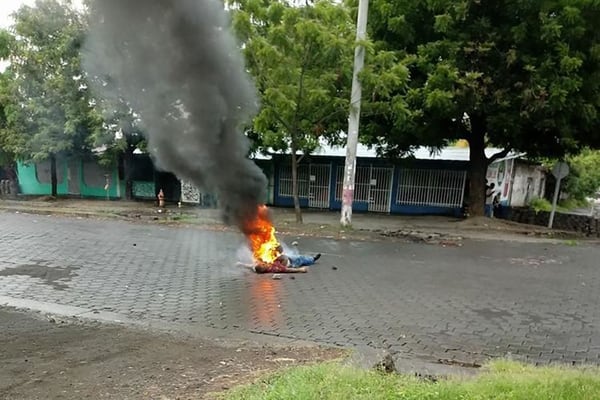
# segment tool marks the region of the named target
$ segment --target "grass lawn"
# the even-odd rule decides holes
[[[488,365],[482,373],[472,378],[450,378],[436,383],[418,380],[414,377],[381,374],[373,371],[364,371],[341,366],[336,363],[327,363],[314,366],[293,368],[265,378],[251,385],[235,389],[223,395],[224,400],[288,400],[334,400],[360,399],[369,400],[407,399],[424,400],[568,400],[593,400],[600,399],[600,368],[535,367],[508,361],[497,361]]]

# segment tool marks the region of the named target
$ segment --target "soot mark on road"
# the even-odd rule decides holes
[[[48,285],[57,290],[64,290],[69,287],[67,283],[78,273],[74,272],[80,268],[78,267],[52,267],[40,264],[21,264],[14,267],[7,268],[1,271],[0,272],[0,277],[5,276],[26,276],[40,280],[42,284]]]

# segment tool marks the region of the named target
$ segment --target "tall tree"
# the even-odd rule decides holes
[[[89,97],[87,84],[82,73],[79,53],[86,29],[84,17],[72,7],[71,2],[67,0],[37,0],[34,7],[23,6],[14,14],[15,22],[13,27],[15,39],[11,48],[9,73],[12,74],[12,89],[10,102],[6,109],[8,125],[12,134],[18,137],[14,150],[17,157],[24,160],[38,161],[50,159],[51,165],[52,196],[57,196],[56,158],[60,155],[83,153],[89,151],[88,137],[95,129],[100,129],[101,119],[94,109]]]
[[[104,149],[99,158],[99,162],[104,165],[115,165],[115,163],[122,163],[125,185],[125,195],[128,200],[133,199],[133,184],[132,175],[134,151],[139,148],[145,148],[146,142],[143,136],[139,118],[128,103],[122,99],[103,99],[98,101],[96,107],[103,116],[103,124],[102,129],[97,129],[90,137],[90,141],[95,147]],[[100,79],[97,77],[88,77],[88,79]]]
[[[14,155],[11,144],[11,137],[7,128],[6,107],[9,101],[8,90],[10,80],[7,73],[0,71],[0,169],[5,169],[9,176],[13,174],[11,173],[14,161]],[[8,31],[2,30],[0,33],[0,61],[4,61],[7,60],[10,53],[10,45],[12,41],[12,36]]]
[[[600,151],[596,150],[584,149],[581,153],[567,157],[567,161],[570,166],[570,173],[566,180],[564,190],[568,193],[570,198],[581,201],[585,201],[587,197],[595,195],[600,189]]]
[[[418,144],[438,147],[458,139],[468,139],[470,150],[470,202],[472,215],[483,215],[485,177],[487,166],[513,149],[527,152],[532,155],[561,156],[585,146],[600,146],[600,33],[595,25],[600,19],[600,2],[592,0],[502,0],[491,2],[476,0],[399,0],[392,2],[385,0],[372,0],[369,24],[371,38],[377,48],[394,54],[398,65],[408,71],[410,78],[408,86],[377,94],[377,108],[365,114],[363,131],[368,141],[383,145],[390,153],[409,150]],[[487,145],[501,146],[504,150],[488,159],[484,151]],[[371,99],[367,91],[364,99]]]
[[[8,103],[7,88],[8,90],[9,81],[7,75],[8,74],[0,73],[0,169],[4,169],[7,174],[12,178],[14,178],[14,165],[15,157],[12,139],[13,139],[7,126],[6,108]]]
[[[253,133],[259,133],[260,147],[280,151],[289,151],[291,155],[292,189],[297,222],[302,223],[298,185],[298,165],[302,157],[318,147],[320,138],[337,140],[347,118],[353,45],[353,25],[346,8],[329,1],[321,1],[295,6],[285,1],[253,0],[234,0],[229,2],[232,9],[234,27],[241,40],[249,71],[253,75],[260,94],[261,110],[254,120]]]

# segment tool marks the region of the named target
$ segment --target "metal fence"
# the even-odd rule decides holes
[[[355,176],[354,201],[363,202],[368,202],[370,194],[370,166],[357,166]],[[345,166],[338,166],[336,176],[336,195],[335,197],[336,201],[341,201],[342,197],[344,173]]]
[[[303,199],[308,199],[308,206],[314,208],[329,208],[330,177],[331,169],[330,164],[304,164],[298,166],[298,189],[299,197]],[[293,191],[292,170],[291,166],[287,165],[280,168],[278,195],[282,197],[293,197]]]
[[[368,203],[368,210],[374,212],[390,212],[390,202],[392,185],[393,167],[375,167],[371,165],[363,165],[356,167],[354,195],[354,201]],[[336,173],[336,200],[341,202],[342,198],[344,171],[344,166],[338,166]]]
[[[278,195],[284,197],[293,197],[292,174],[292,169],[290,165],[285,165],[280,167],[279,184]],[[298,173],[298,192],[300,198],[308,198],[309,194],[309,169],[307,165],[299,165],[297,169]]]
[[[330,198],[330,189],[331,167],[329,164],[309,164],[309,207],[314,208],[329,208]]]
[[[463,203],[464,191],[467,173],[466,171],[423,169],[400,169],[399,174],[397,202],[399,204],[426,206],[453,207],[461,207]]]

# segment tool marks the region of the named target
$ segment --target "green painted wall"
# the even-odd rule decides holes
[[[37,177],[35,164],[26,164],[18,162],[17,167],[17,171],[21,193],[25,195],[51,195],[51,184],[39,182]],[[79,194],[83,197],[106,197],[107,192],[104,188],[104,184],[96,186],[91,186],[87,184],[83,176],[83,161],[79,159],[76,163],[77,168],[74,179],[77,179],[79,183]],[[112,167],[110,173],[110,184],[108,194],[110,198],[119,198],[125,196],[125,191],[124,182],[118,181],[118,171],[116,167]],[[57,190],[58,195],[65,195],[69,194],[68,181],[68,160],[57,160],[57,169],[61,169],[63,173],[63,177],[62,181],[58,183]],[[74,195],[78,194],[70,193]]]
[[[81,193],[82,197],[107,197],[107,192],[104,187],[106,185],[94,186],[88,186],[88,185],[83,178],[83,162],[80,162],[79,170],[80,188]],[[124,197],[124,191],[125,190],[121,191],[122,187],[118,179],[118,171],[116,167],[114,167],[108,172],[109,176],[109,185],[108,196],[111,198],[117,198]]]
[[[134,197],[141,198],[155,199],[155,182],[151,181],[132,181],[132,189]]]
[[[51,195],[52,191],[52,187],[50,183],[40,183],[37,178],[35,163],[26,164],[19,162],[17,164],[17,173],[19,182],[20,192],[25,195]],[[67,180],[63,178],[62,182],[58,182],[57,189],[57,195],[67,195]],[[63,173],[63,177],[67,177],[67,162],[64,160],[57,160],[57,169],[62,168]]]

